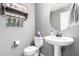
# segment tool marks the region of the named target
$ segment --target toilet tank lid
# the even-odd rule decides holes
[[[38,50],[38,47],[34,46],[30,46],[26,48],[25,47],[24,52],[30,52]]]
[[[34,37],[34,39],[42,39],[43,41],[43,37]]]

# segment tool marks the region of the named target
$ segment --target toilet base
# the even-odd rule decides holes
[[[35,54],[28,55],[24,53],[24,56],[39,56],[39,50],[34,53]]]

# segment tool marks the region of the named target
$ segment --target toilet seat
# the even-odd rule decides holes
[[[35,46],[30,46],[24,49],[24,54],[27,55],[32,55],[36,53],[36,50],[37,52],[39,48]]]

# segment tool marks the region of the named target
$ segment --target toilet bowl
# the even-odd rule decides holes
[[[38,51],[38,48],[34,46],[30,46],[24,49],[24,55],[28,56],[32,56],[36,54],[36,51]]]
[[[38,56],[39,52],[39,50],[43,45],[43,37],[34,37],[34,42],[35,46],[29,46],[24,49],[24,55],[27,56]]]

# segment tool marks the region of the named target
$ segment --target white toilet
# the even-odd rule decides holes
[[[27,56],[38,56],[39,52],[39,50],[43,45],[43,37],[34,37],[34,42],[35,46],[30,46],[24,49],[24,55]]]

